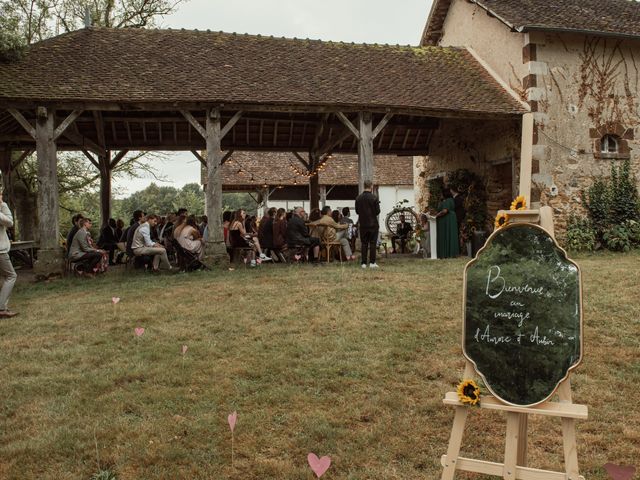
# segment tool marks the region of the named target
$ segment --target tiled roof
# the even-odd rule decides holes
[[[211,32],[175,30],[113,29],[92,27],[61,35],[33,45],[23,59],[13,63],[0,64],[0,103],[30,101],[148,103],[205,103],[276,105],[305,105],[399,110],[406,109],[430,112],[521,114],[524,108],[501,88],[465,49],[352,44]]]
[[[283,186],[308,184],[308,178],[298,175],[295,170],[301,172],[305,170],[293,154],[281,153],[235,152],[229,161],[225,163],[222,169],[222,181],[224,186],[259,186],[265,184],[272,186]],[[379,185],[413,185],[413,157],[387,156],[380,155],[374,157],[374,184]],[[358,169],[357,156],[337,154],[328,159],[325,165],[325,169],[319,173],[319,185],[358,185]]]
[[[534,30],[551,30],[572,31],[615,36],[640,37],[640,2],[632,0],[469,0],[490,12],[514,30],[522,32]],[[439,40],[446,15],[452,0],[436,0],[423,36],[422,45],[435,45]]]

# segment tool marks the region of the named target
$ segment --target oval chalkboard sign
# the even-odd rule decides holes
[[[548,232],[539,226],[530,224],[510,224],[494,232],[477,256],[465,269],[465,282],[463,348],[464,354],[475,366],[491,393],[504,402],[513,405],[530,406],[542,403],[550,397],[572,369],[580,363],[582,354],[582,317],[581,278],[578,266],[570,260]]]

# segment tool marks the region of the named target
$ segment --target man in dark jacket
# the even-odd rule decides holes
[[[305,216],[305,210],[301,207],[296,207],[291,218],[287,225],[287,243],[290,249],[302,246],[308,247],[313,253],[313,257],[316,261],[319,256],[319,251],[320,239],[315,237],[311,237],[304,220]]]
[[[134,222],[129,228],[127,232],[126,243],[126,247],[125,251],[130,258],[134,257],[133,256],[132,244],[135,233],[139,227],[144,221],[144,213],[140,210],[136,210],[133,214],[133,218]]]
[[[380,203],[378,197],[372,193],[372,181],[364,181],[364,191],[357,198],[355,204],[358,220],[362,254],[361,264],[362,268],[366,268],[368,263],[370,268],[378,268],[376,261],[377,244],[379,227],[378,218],[380,211]]]
[[[266,210],[264,215],[260,222],[258,233],[258,238],[261,246],[264,251],[268,255],[270,251],[274,249],[273,240],[273,224],[277,209],[272,207]]]

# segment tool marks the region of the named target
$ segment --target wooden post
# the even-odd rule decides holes
[[[359,129],[358,152],[358,177],[359,193],[364,192],[364,182],[369,181],[373,182],[374,174],[373,134],[372,123],[372,116],[370,112],[361,112],[359,115]]]
[[[206,247],[206,255],[217,261],[226,255],[222,227],[222,188],[221,165],[223,154],[221,148],[222,135],[221,130],[221,117],[219,108],[207,109],[206,118],[206,147],[207,181],[205,190],[206,212],[208,218],[209,234]]]
[[[0,169],[2,173],[2,181],[3,199],[9,206],[11,210],[12,207],[12,197],[10,193],[11,189],[11,173],[12,151],[9,147],[4,150],[0,150]]]
[[[310,204],[309,211],[320,207],[320,197],[319,176],[317,172],[309,178],[309,194]],[[317,169],[320,161],[319,155],[312,151],[309,156],[309,172],[312,172]]]
[[[323,185],[319,187],[319,192],[321,209],[325,207],[327,202],[327,190],[325,185]]]
[[[54,137],[55,126],[54,122],[55,118],[54,111],[43,107],[38,107],[36,113],[36,122],[35,133],[38,168],[38,214],[39,248],[38,260],[34,266],[37,277],[48,277],[54,274],[59,274],[63,272],[62,250],[59,246],[59,200],[57,170],[57,149]]]
[[[99,156],[98,158],[100,174],[100,190],[101,212],[101,223],[102,227],[106,226],[111,215],[112,189],[112,179],[111,158],[111,151],[107,151],[105,156]]]
[[[520,172],[519,195],[524,196],[526,200],[526,204],[530,209],[531,201],[531,188],[532,166],[534,118],[532,113],[525,113],[522,118],[522,138],[521,149]]]

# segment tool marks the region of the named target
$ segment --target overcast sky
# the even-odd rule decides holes
[[[180,6],[177,12],[161,21],[163,27],[221,31],[363,43],[418,44],[431,4],[430,0],[234,0],[190,0]],[[180,187],[187,183],[200,181],[200,165],[190,153],[171,154],[168,161],[158,164],[158,171],[170,181],[163,184]],[[114,183],[120,197],[145,188],[156,179],[150,177],[134,180],[116,179]]]

